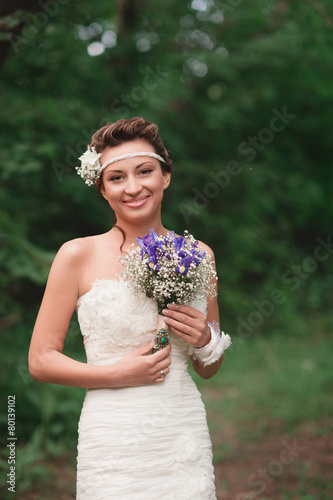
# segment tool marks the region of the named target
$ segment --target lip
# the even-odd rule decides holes
[[[144,196],[127,200],[124,200],[123,203],[128,207],[133,208],[137,208],[143,206],[149,200],[150,196],[151,195],[146,195],[148,196]]]

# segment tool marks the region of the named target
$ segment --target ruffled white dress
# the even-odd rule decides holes
[[[144,386],[87,390],[80,418],[77,465],[77,500],[216,500],[211,444],[206,417],[206,411],[199,392],[188,371],[189,345],[171,332],[170,339],[172,344],[170,372],[163,383]],[[144,345],[152,339],[156,331],[158,315],[156,302],[143,294],[134,295],[124,282],[115,280],[97,280],[92,283],[91,290],[79,298],[77,304],[78,319],[83,337],[88,363],[100,365],[112,364],[134,349]],[[201,311],[205,311],[206,303],[191,304]]]

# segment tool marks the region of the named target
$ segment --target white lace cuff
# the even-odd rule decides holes
[[[224,333],[225,332],[220,331],[218,323],[214,319],[213,323],[207,322],[211,332],[211,339],[209,343],[205,346],[201,348],[192,348],[193,350],[192,354],[194,359],[198,359],[205,366],[211,365],[219,359],[227,348],[231,345],[231,340],[229,335]]]

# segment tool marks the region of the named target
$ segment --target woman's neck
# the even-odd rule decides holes
[[[161,219],[158,221],[152,221],[149,223],[138,224],[134,225],[130,224],[126,224],[125,221],[117,221],[112,230],[115,236],[117,231],[117,237],[122,241],[123,237],[121,232],[118,227],[122,229],[126,235],[126,239],[124,247],[124,250],[134,243],[136,243],[136,237],[142,237],[149,233],[149,231],[152,227],[157,234],[161,235],[165,235],[167,232],[162,223]]]

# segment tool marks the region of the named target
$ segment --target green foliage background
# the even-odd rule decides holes
[[[318,240],[329,241],[331,231],[333,174],[331,156],[333,75],[333,12],[331,2],[323,1],[319,10],[313,2],[283,2],[271,0],[252,0],[224,3],[211,0],[126,2],[132,7],[128,13],[121,7],[123,3],[72,1],[60,6],[54,1],[54,15],[44,11],[45,21],[30,14],[30,24],[15,41],[1,71],[0,200],[0,265],[2,349],[5,376],[1,384],[4,394],[10,386],[20,398],[18,413],[21,440],[29,442],[36,427],[40,441],[47,427],[51,434],[50,443],[74,439],[83,391],[52,388],[37,389],[27,370],[27,353],[31,333],[52,260],[58,248],[67,240],[109,231],[111,215],[104,201],[76,175],[77,158],[85,149],[93,132],[107,122],[139,115],[158,123],[162,137],[174,160],[173,183],[164,199],[164,225],[181,233],[185,228],[214,248],[220,280],[220,303],[223,328],[236,340],[245,333],[239,326],[241,317],[250,334],[297,336],[301,342],[311,334],[329,333],[333,323],[329,314],[333,297],[332,250],[322,249],[323,260],[313,259]],[[271,301],[272,290],[279,290],[285,299],[272,310],[254,326],[257,307],[252,301]],[[67,353],[84,360],[81,338],[74,319],[65,348]],[[87,50],[102,42],[109,46],[98,56],[90,56]],[[286,112],[289,118],[274,122],[282,130],[272,131],[272,118]],[[67,395],[63,407],[54,404],[58,393]],[[239,170],[228,174],[232,160]],[[214,175],[225,181],[223,185],[213,181]]]

